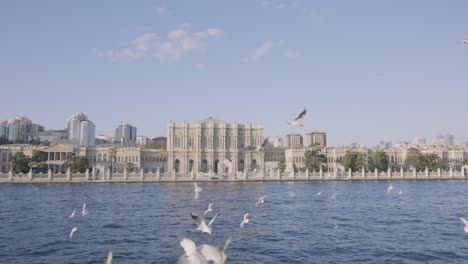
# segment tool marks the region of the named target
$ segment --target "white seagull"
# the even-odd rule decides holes
[[[213,246],[205,244],[201,245],[198,249],[198,250],[209,263],[220,264],[224,264],[227,258],[227,256],[225,253],[225,251],[231,241],[231,237],[224,242],[224,245],[220,246]]]
[[[204,212],[204,216],[205,215],[210,212],[212,211],[212,207],[213,203],[210,203],[208,207]]]
[[[464,232],[467,233],[468,233],[468,220],[464,219],[465,218],[460,217],[460,220],[463,222],[464,226]]]
[[[387,189],[386,193],[387,195],[391,193],[392,192],[394,188],[392,184],[390,182],[390,184]]]
[[[319,192],[315,195],[317,196],[321,196],[322,194],[322,192]]]
[[[83,204],[82,213],[81,211],[82,215],[83,216],[88,215],[88,210],[86,208],[86,203]]]
[[[202,188],[197,186],[197,183],[194,183],[194,188],[195,188],[194,190],[195,194],[195,198],[193,199],[198,199],[199,193],[200,192],[202,191]]]
[[[222,214],[223,210],[222,210],[213,217],[207,225],[204,219],[204,218],[193,213],[190,213],[191,216],[193,220],[195,220],[198,226],[197,229],[203,233],[207,233],[211,235],[212,229],[211,225],[212,225],[215,219],[221,214]]]
[[[70,218],[74,218],[76,215],[76,211],[74,210],[69,217]]]
[[[78,227],[73,227],[70,233],[69,239],[70,238],[71,239],[74,233],[77,231]]]
[[[292,125],[293,126],[301,126],[301,127],[303,126],[301,122],[304,117],[305,117],[307,113],[307,109],[305,109],[293,120],[288,122],[288,124]]]
[[[403,192],[400,188],[398,194],[398,195],[402,195],[403,193]]]
[[[256,203],[255,206],[259,206],[257,205],[262,204],[264,203],[264,198],[265,200],[266,195],[262,195],[264,196],[258,198]]]
[[[243,220],[240,225],[241,230],[244,226],[245,225],[249,223],[249,218],[248,220],[249,213],[246,213],[245,215],[244,213]]]
[[[264,149],[267,145],[269,141],[268,138],[265,138],[262,144],[257,146],[257,151],[263,151]]]
[[[110,250],[107,255],[106,262],[104,263],[108,264],[112,264],[113,260],[113,255],[112,250]]]
[[[204,256],[197,251],[196,245],[193,241],[189,239],[184,238],[180,241],[180,245],[183,247],[184,251],[184,255],[182,255],[179,259],[178,263],[181,264],[204,264],[208,263]]]

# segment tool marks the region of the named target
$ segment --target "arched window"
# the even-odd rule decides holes
[[[98,154],[97,161],[100,162],[102,161],[102,155],[100,154]]]
[[[179,159],[176,159],[175,162],[174,168],[176,173],[179,172],[180,168],[180,163]]]
[[[192,158],[189,162],[189,171],[190,173],[193,169],[194,160],[193,162]]]
[[[257,163],[256,159],[253,159],[252,162],[252,171],[257,169]]]
[[[244,171],[244,161],[242,158],[239,162],[239,171]]]
[[[103,161],[106,162],[107,162],[107,154],[104,154],[103,157]]]
[[[208,163],[206,159],[205,158],[202,162],[202,172],[208,172]]]
[[[214,173],[218,173],[218,170],[219,160],[215,160],[214,165]]]

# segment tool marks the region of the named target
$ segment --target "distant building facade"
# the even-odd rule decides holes
[[[136,145],[137,135],[137,128],[128,124],[125,123],[120,125],[114,130],[114,142],[118,143],[122,146],[134,146]]]
[[[263,126],[259,125],[230,123],[210,118],[193,123],[179,123],[169,122],[167,136],[167,148],[168,166],[169,172],[175,171],[176,173],[203,172],[210,172],[218,173],[218,169],[224,160],[231,160],[234,171],[257,171],[263,168],[264,157],[262,152],[256,150],[257,146],[263,142]]]
[[[327,146],[326,135],[326,134],[327,133],[316,130],[316,131],[310,133],[306,135],[306,141],[307,147],[316,146],[323,148]]]
[[[95,146],[95,125],[88,118],[86,114],[82,113],[77,113],[67,118],[67,140],[72,143],[81,146]]]
[[[289,134],[284,137],[284,148],[289,149],[303,148],[303,138],[301,134]]]
[[[31,120],[25,117],[17,117],[10,119],[6,120],[0,123],[0,137],[8,140],[15,143],[27,143],[32,140],[38,139],[38,133],[44,131],[44,127],[38,124],[34,124]]]

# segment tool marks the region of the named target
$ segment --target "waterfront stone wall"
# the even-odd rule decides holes
[[[24,184],[39,183],[111,183],[134,182],[167,182],[224,181],[337,181],[370,180],[437,180],[468,179],[468,167],[466,166],[459,170],[450,169],[446,171],[439,170],[435,171],[394,171],[390,170],[383,172],[376,171],[370,172],[366,171],[356,172],[346,171],[348,172],[327,172],[319,171],[311,172],[307,171],[299,173],[292,171],[280,173],[279,170],[262,171],[249,173],[239,171],[230,175],[217,175],[211,171],[207,173],[193,173],[185,174],[172,172],[168,173],[160,173],[159,171],[146,173],[142,170],[130,173],[125,170],[121,173],[111,173],[109,169],[104,173],[97,173],[88,170],[84,173],[71,173],[69,170],[65,173],[53,173],[50,169],[48,173],[35,174],[31,171],[26,174],[15,174],[11,171],[8,173],[0,173],[0,183],[20,183]]]

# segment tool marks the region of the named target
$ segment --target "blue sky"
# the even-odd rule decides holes
[[[463,45],[461,40],[468,37],[467,0],[440,1],[423,0],[403,1],[278,1],[272,0],[212,1],[27,1],[0,1],[0,71],[1,103],[0,120],[23,115],[51,129],[64,128],[66,117],[76,112],[86,112],[97,128],[97,133],[108,133],[121,122],[128,122],[138,128],[138,134],[150,136],[166,135],[167,121],[196,121],[210,116],[228,121],[260,123],[265,126],[265,135],[284,135],[290,132],[306,133],[318,129],[327,132],[330,145],[346,145],[355,142],[372,145],[383,139],[398,142],[422,135],[430,139],[440,133],[452,132],[458,141],[468,140],[468,45]],[[303,128],[291,128],[285,122],[297,115],[304,107],[310,109]]]

